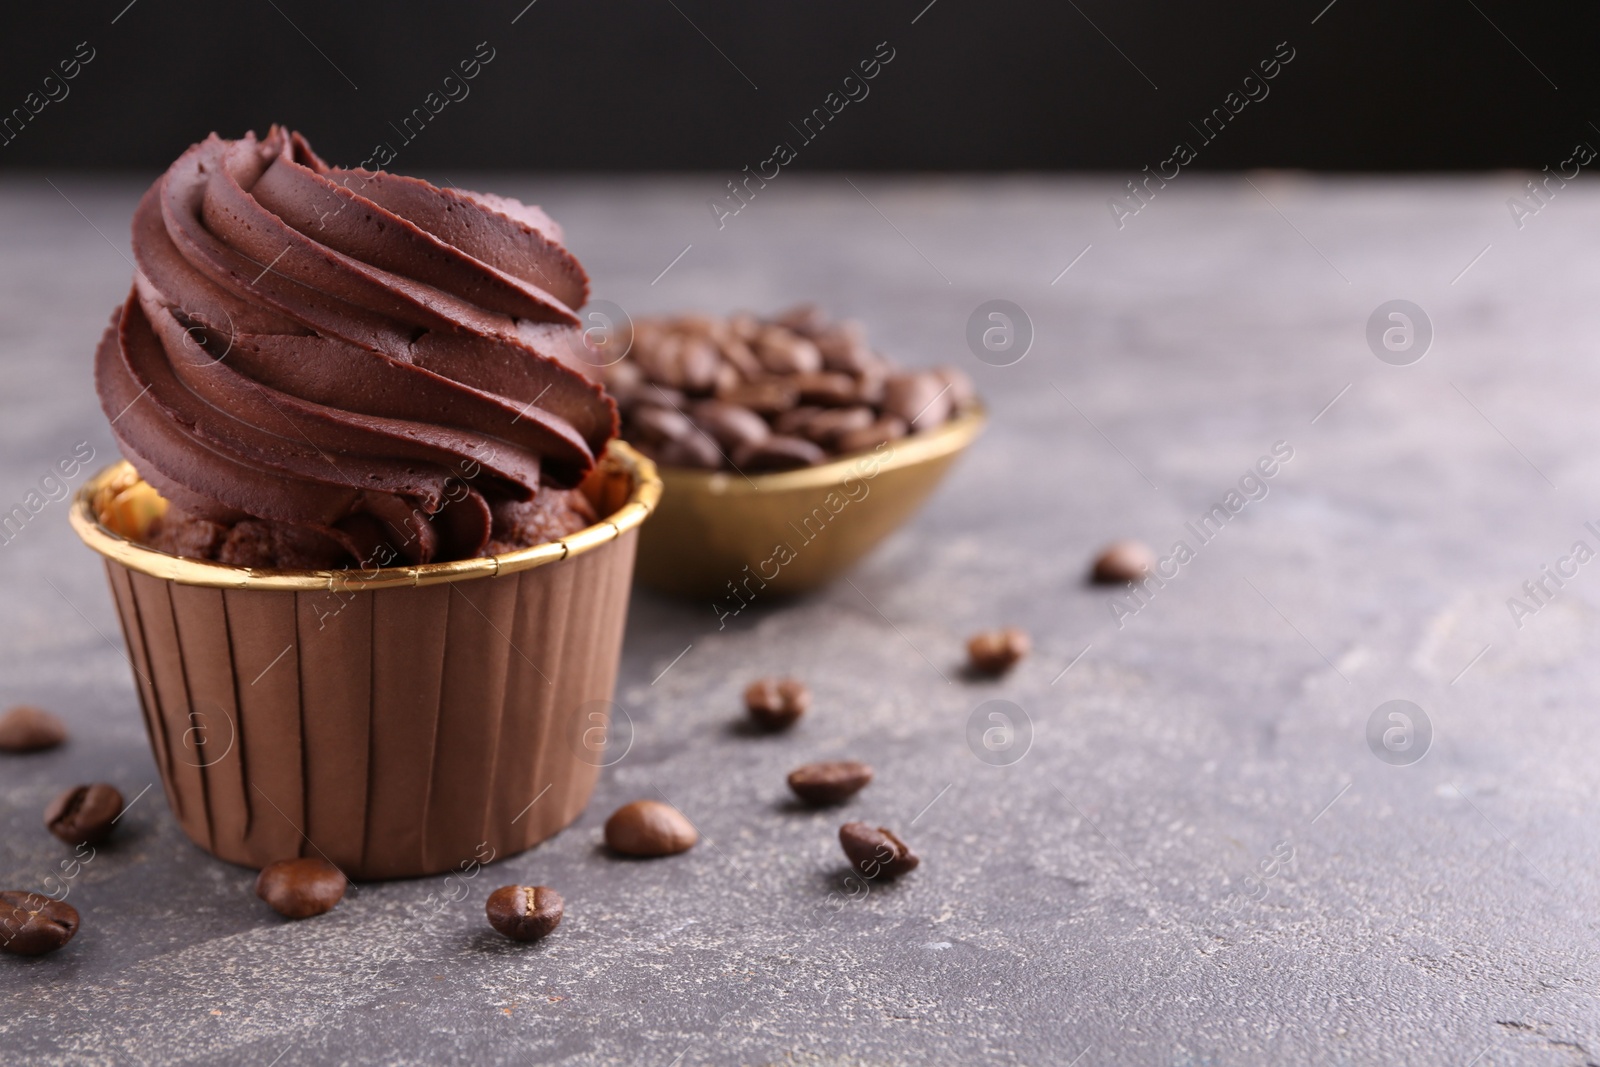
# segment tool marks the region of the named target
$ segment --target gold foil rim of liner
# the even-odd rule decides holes
[[[620,440],[612,440],[595,470],[601,477],[623,475],[631,482],[625,502],[597,523],[559,540],[489,557],[373,570],[264,570],[172,556],[147,547],[100,523],[97,508],[103,490],[113,487],[125,488],[142,484],[126,459],[105,468],[83,485],[74,496],[69,518],[74,531],[92,550],[132,570],[180,584],[224,589],[365,591],[397,587],[414,587],[512,573],[558,562],[606,544],[639,525],[658,507],[663,485],[654,463]]]
[[[755,473],[742,476],[737,471],[708,471],[691,468],[661,468],[661,477],[670,480],[676,491],[696,491],[722,495],[751,494],[825,488],[842,484],[861,462],[873,456],[873,449],[851,454],[814,466],[772,473]],[[891,442],[891,455],[881,460],[874,474],[907,466],[959,451],[971,443],[981,432],[987,422],[987,412],[981,404],[975,404],[970,410],[931,430],[908,435]]]

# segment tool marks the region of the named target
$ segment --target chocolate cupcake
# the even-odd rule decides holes
[[[96,352],[96,389],[126,461],[86,484],[72,512],[75,528],[106,560],[155,753],[173,810],[191,839],[222,858],[256,867],[295,855],[323,856],[354,877],[415,876],[522,850],[558,831],[581,812],[603,758],[598,748],[615,679],[637,534],[660,492],[652,464],[616,441],[617,410],[595,380],[576,314],[588,298],[588,279],[548,215],[513,200],[323,163],[300,136],[275,126],[265,138],[207,139],[184,154],[143,197],[133,221],[136,280]]]

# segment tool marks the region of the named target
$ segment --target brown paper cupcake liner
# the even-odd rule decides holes
[[[72,511],[73,528],[105,559],[151,743],[172,811],[191,840],[221,859],[253,867],[293,856],[323,856],[354,878],[393,878],[444,872],[522,851],[560,831],[582,812],[603,763],[603,721],[592,716],[613,697],[639,525],[657,504],[661,485],[651,462],[615,441],[585,488],[606,520],[559,541],[486,559],[360,572],[264,571],[172,557],[147,549],[121,532],[159,512],[161,504],[125,463],[107,469],[80,490]]]

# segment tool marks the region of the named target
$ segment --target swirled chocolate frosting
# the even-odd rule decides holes
[[[617,428],[615,405],[586,374],[577,310],[587,301],[588,278],[545,213],[510,199],[433,185],[407,176],[329,167],[299,135],[275,126],[264,139],[210,137],[183,154],[144,196],[133,219],[136,282],[96,352],[96,388],[119,445],[138,471],[181,515],[220,531],[242,526],[272,545],[320,546],[344,562],[414,563],[470,557],[504,547],[504,526],[533,510],[548,511],[552,495],[579,484]]]

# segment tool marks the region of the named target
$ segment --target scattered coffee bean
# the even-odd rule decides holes
[[[518,941],[534,941],[547,936],[559,925],[564,913],[564,902],[559,893],[549,887],[509,885],[495,890],[487,899],[485,908],[488,921],[493,928],[508,938]]]
[[[79,914],[73,906],[46,896],[22,891],[0,891],[0,949],[17,955],[36,956],[52,952],[64,946],[76,933],[80,923]]]
[[[1142,581],[1157,562],[1153,552],[1140,541],[1120,540],[1107,545],[1094,562],[1091,575],[1094,582],[1104,584],[1118,584]]]
[[[832,805],[844,802],[870,783],[873,777],[873,770],[868,764],[853,760],[808,763],[790,773],[787,780],[790,787],[801,800],[814,805]]]
[[[746,707],[753,720],[767,729],[782,729],[793,725],[810,708],[811,692],[805,684],[793,678],[764,678],[751,683],[743,693]]]
[[[973,669],[984,674],[998,674],[1008,670],[1028,654],[1031,649],[1031,640],[1025,631],[1017,628],[1007,628],[999,630],[982,632],[970,638],[967,647],[970,663]]]
[[[915,869],[921,861],[903,841],[887,828],[874,828],[863,822],[852,822],[843,825],[839,832],[840,842],[853,867],[868,879],[880,876],[893,878]]]
[[[970,377],[953,367],[913,372],[900,371],[868,345],[862,324],[853,320],[831,321],[814,305],[803,305],[764,321],[743,312],[724,318],[695,314],[635,320],[628,356],[604,368],[605,382],[623,412],[623,436],[665,467],[778,471],[820,464],[830,456],[876,448],[909,432],[929,430],[977,404]],[[717,455],[691,435],[686,418],[716,442]]]
[[[79,785],[58,796],[45,811],[44,822],[49,831],[67,844],[74,845],[99,843],[108,836],[123,809],[123,797],[114,786],[99,783],[90,785]]]
[[[322,914],[332,909],[343,897],[347,883],[345,875],[334,865],[320,858],[304,857],[277,861],[266,866],[259,873],[255,888],[257,896],[286,918],[303,919]]]
[[[0,752],[23,753],[45,750],[62,744],[67,739],[67,732],[63,723],[54,715],[37,707],[26,705],[11,707],[0,719]]]
[[[613,850],[622,854],[641,857],[655,857],[681,853],[698,842],[698,833],[690,822],[679,812],[668,804],[653,800],[639,800],[623,806],[611,815],[604,827],[605,842]]]

